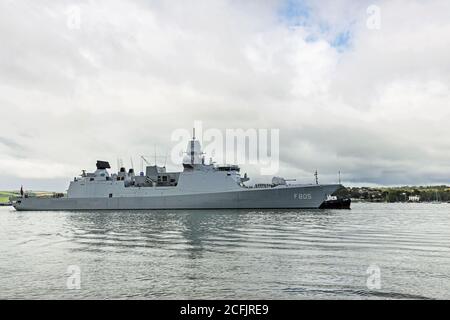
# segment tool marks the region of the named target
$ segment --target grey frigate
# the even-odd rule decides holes
[[[194,136],[188,143],[186,154],[183,160],[183,172],[167,172],[165,167],[155,165],[146,167],[146,171],[136,175],[133,169],[120,168],[119,172],[110,174],[110,164],[106,161],[97,161],[95,172],[89,173],[83,171],[81,175],[73,179],[70,183],[66,194],[60,194],[49,197],[35,197],[24,195],[13,202],[14,209],[21,211],[76,210],[135,210],[158,209],[275,209],[302,208],[315,209],[324,207],[331,194],[341,188],[342,184],[293,184],[280,177],[273,177],[271,184],[257,184],[250,186],[245,183],[249,180],[246,173],[241,177],[239,165],[217,165],[212,162],[206,165],[200,143]]]

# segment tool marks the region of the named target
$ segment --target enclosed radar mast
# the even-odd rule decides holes
[[[193,135],[191,140],[189,141],[188,146],[186,151],[186,155],[183,160],[183,164],[184,168],[194,168],[195,165],[203,164],[203,152],[202,152],[200,143],[197,139],[196,141],[195,132],[195,128],[193,128]]]

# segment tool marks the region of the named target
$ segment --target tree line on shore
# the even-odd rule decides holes
[[[373,202],[450,202],[450,186],[442,185],[440,186],[412,186],[390,187],[351,187],[343,188],[337,192],[337,195],[344,197],[352,198],[354,200]]]

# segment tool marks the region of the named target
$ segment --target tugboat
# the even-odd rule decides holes
[[[136,176],[133,169],[120,168],[119,172],[110,174],[110,164],[106,161],[97,161],[96,170],[91,173],[84,172],[70,182],[67,194],[50,197],[40,197],[22,196],[12,204],[16,210],[42,211],[51,210],[136,210],[159,209],[249,209],[305,208],[316,209],[336,204],[327,200],[327,196],[343,186],[339,184],[305,184],[288,184],[286,179],[274,177],[271,184],[258,184],[251,186],[246,184],[249,179],[246,174],[241,177],[239,165],[215,165],[212,161],[206,165],[200,143],[195,137],[195,130],[193,136],[188,145],[186,155],[183,160],[183,172],[167,172],[165,167],[155,166],[147,166],[145,171]],[[350,206],[345,202],[337,202],[341,206]]]
[[[323,202],[319,208],[322,209],[350,209],[351,202],[351,198],[339,198],[335,196],[328,195],[326,201]]]

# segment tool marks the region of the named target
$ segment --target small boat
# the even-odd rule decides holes
[[[350,209],[351,202],[351,198],[339,198],[335,196],[328,195],[327,199],[321,204],[320,209]]]

